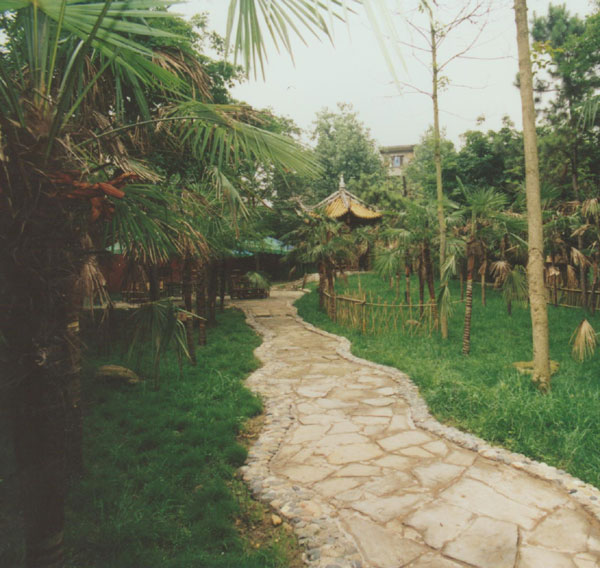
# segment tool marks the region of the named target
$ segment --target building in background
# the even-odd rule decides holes
[[[389,176],[404,176],[404,168],[414,157],[414,152],[415,144],[411,145],[407,145],[385,146],[380,148],[380,153]]]

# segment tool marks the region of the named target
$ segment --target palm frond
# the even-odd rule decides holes
[[[523,266],[518,265],[506,274],[502,287],[502,293],[504,300],[508,303],[515,302],[522,305],[526,304],[528,297],[528,287],[526,270]]]
[[[140,353],[149,345],[151,350],[153,379],[156,388],[159,383],[161,358],[169,347],[173,345],[181,362],[182,357],[189,357],[185,326],[181,318],[182,313],[185,317],[199,317],[177,307],[169,300],[162,300],[155,302],[151,302],[144,304],[131,315],[134,332],[131,338],[128,354],[130,360],[135,357],[139,360]]]
[[[570,341],[573,346],[572,349],[572,354],[577,360],[582,361],[592,356],[595,350],[597,341],[596,338],[596,334],[590,323],[585,319],[583,319],[572,335]]]
[[[252,287],[264,289],[270,289],[271,283],[267,275],[262,272],[258,271],[250,271],[245,275],[249,282]]]
[[[490,267],[492,276],[495,280],[495,286],[501,286],[512,269],[511,265],[508,261],[504,260],[500,260],[491,263]]]

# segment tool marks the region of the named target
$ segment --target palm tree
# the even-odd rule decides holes
[[[467,264],[467,279],[465,305],[465,315],[462,353],[467,356],[470,351],[471,324],[472,310],[472,295],[473,277],[476,258],[485,258],[486,241],[490,234],[494,232],[494,221],[499,219],[506,205],[506,197],[490,188],[481,188],[470,191],[460,183],[466,201],[465,208],[465,213],[467,220],[466,250]]]
[[[129,155],[136,137],[119,137],[135,131],[137,137],[150,125],[174,123],[196,153],[219,165],[236,160],[242,155],[256,155],[294,170],[311,164],[291,141],[236,120],[247,111],[231,105],[210,105],[192,97],[187,84],[165,64],[166,58],[144,44],[149,37],[159,43],[172,34],[147,23],[169,18],[164,0],[136,0],[126,3],[77,4],[54,0],[42,4],[27,0],[0,0],[6,38],[0,57],[0,135],[3,145],[0,157],[0,265],[0,296],[4,307],[0,328],[5,343],[3,385],[13,390],[15,402],[15,452],[21,479],[26,532],[27,562],[29,566],[58,566],[62,563],[63,505],[66,488],[66,459],[71,443],[65,432],[81,431],[78,320],[81,304],[78,279],[90,253],[87,243],[90,235],[112,234],[120,243],[153,254],[157,241],[170,240],[171,216],[156,215],[161,203],[168,210],[167,200],[154,187],[129,184],[142,179],[156,181],[156,176]],[[145,92],[170,94],[157,103],[150,103],[143,97]]]
[[[355,260],[357,253],[356,243],[353,238],[347,225],[318,212],[312,212],[301,219],[300,226],[286,237],[295,247],[287,258],[304,263],[317,264],[319,276],[319,305],[322,310],[325,306],[325,292],[333,295],[336,272]]]

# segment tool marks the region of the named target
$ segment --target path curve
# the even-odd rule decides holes
[[[478,438],[442,425],[431,418],[415,386],[401,372],[351,356],[348,340],[320,331],[299,319],[291,303],[302,293],[277,291],[267,300],[240,301],[234,304],[244,310],[250,323],[263,337],[263,343],[255,352],[264,365],[247,379],[247,385],[265,399],[266,424],[241,472],[255,495],[268,503],[292,525],[306,549],[305,558],[308,565],[321,568],[451,568],[462,567],[495,568],[588,568],[600,566],[599,490],[556,469],[489,445]]]

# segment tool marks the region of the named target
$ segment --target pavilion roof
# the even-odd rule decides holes
[[[349,213],[352,214],[358,218],[368,220],[377,219],[382,217],[382,213],[370,207],[362,200],[347,190],[342,176],[339,189],[310,209],[324,209],[326,215],[332,218],[337,219]]]

